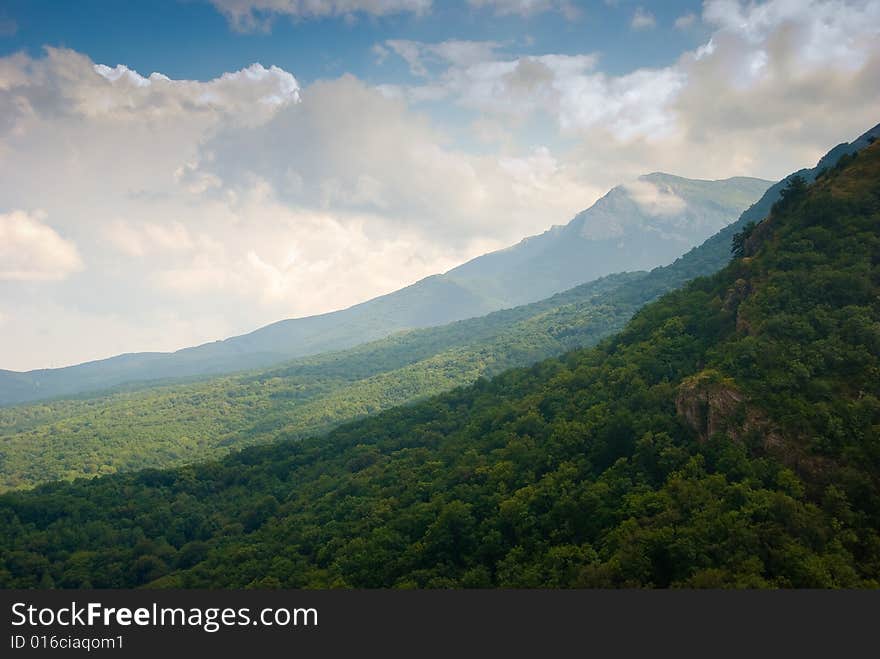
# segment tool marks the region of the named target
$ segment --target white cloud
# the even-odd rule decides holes
[[[168,80],[119,68],[103,69],[73,51],[51,50],[39,60],[20,55],[0,59],[0,122],[0,188],[0,198],[11,207],[31,207],[39,199],[58,234],[76,242],[89,268],[72,282],[17,283],[3,288],[0,307],[16,309],[16,323],[0,327],[0,367],[35,367],[66,364],[131,350],[167,350],[221,338],[281,319],[338,309],[390,291],[567,219],[602,191],[569,178],[569,169],[546,150],[475,156],[459,149],[426,117],[412,111],[403,99],[390,97],[350,76],[314,84],[279,105],[258,100],[284,90],[287,75],[263,74],[220,77],[224,85]],[[21,330],[28,325],[44,341],[58,341],[49,355]],[[52,314],[53,323],[72,327],[67,340],[61,342],[43,314]],[[459,62],[467,48],[445,46],[436,52]],[[211,102],[196,102],[210,91]]]
[[[251,125],[269,118],[281,106],[299,101],[299,84],[292,75],[275,66],[266,68],[257,63],[237,72],[227,73],[211,81],[172,80],[158,72],[145,77],[121,64],[114,67],[92,63],[88,57],[70,50],[46,47],[46,57],[35,59],[21,53],[0,59],[0,103],[5,115],[0,121],[0,138],[4,132],[23,135],[30,125],[39,126],[43,122],[75,117],[134,123],[194,121],[204,125],[230,120]]]
[[[89,94],[84,94],[78,99],[81,111],[87,114],[132,114],[147,109],[159,113],[172,113],[189,112],[193,109],[210,109],[251,119],[250,115],[256,111],[258,116],[270,114],[278,107],[299,100],[299,84],[293,76],[275,65],[268,68],[256,63],[235,73],[224,73],[221,77],[207,82],[172,80],[162,74],[154,73],[145,78],[122,64],[113,68],[99,64],[94,66],[95,71],[111,85],[104,85],[98,80]]]
[[[595,55],[546,55],[505,60],[488,57],[461,66],[450,63],[442,78],[441,86],[454,96],[461,105],[483,112],[520,117],[542,110],[556,112],[566,91],[559,81],[578,78],[593,69],[598,59]],[[411,94],[409,98],[418,98]]]
[[[461,105],[485,113],[522,119],[536,112],[543,112],[555,119],[562,131],[575,133],[598,126],[605,127],[621,140],[650,135],[655,138],[664,136],[672,129],[675,119],[671,106],[685,83],[685,75],[676,68],[639,70],[624,76],[610,76],[594,70],[599,59],[595,54],[577,55],[546,55],[505,60],[494,58],[494,49],[486,49],[472,59],[455,61],[451,58],[443,58],[447,67],[439,81],[397,92],[416,103],[426,91],[430,91],[432,100],[449,94]],[[436,45],[406,42],[406,56],[421,64],[423,53],[437,53]],[[422,66],[418,72],[427,76],[427,70]]]
[[[602,128],[619,140],[642,138],[657,140],[671,136],[676,127],[676,116],[673,110],[673,104],[686,84],[686,76],[680,71],[671,67],[658,70],[639,70],[625,76],[609,77],[602,74],[573,78],[567,81],[559,108],[559,122],[563,129],[578,131]]]
[[[418,43],[408,40],[390,40],[386,42],[388,47],[405,61],[413,75],[426,76],[428,72],[422,62],[422,57],[421,50]]]
[[[0,280],[29,281],[54,281],[64,279],[83,268],[83,263],[75,244],[63,238],[52,228],[43,222],[45,218],[42,213],[30,214],[23,211],[13,211],[9,213],[0,213]]]
[[[429,72],[427,66],[431,63],[438,63],[448,66],[464,67],[491,59],[493,52],[500,46],[496,42],[488,41],[472,41],[450,40],[434,44],[427,44],[422,42],[407,40],[388,40],[384,44],[405,61],[414,75],[427,76]],[[377,44],[382,51],[387,52],[381,45]]]
[[[703,20],[728,37],[736,37],[755,50],[771,48],[779,59],[788,52],[797,55],[797,60],[789,63],[803,70],[831,66],[854,71],[865,65],[872,52],[876,52],[876,40],[880,34],[880,4],[874,0],[773,0],[762,3],[744,3],[737,0],[709,0],[704,5]]]
[[[673,191],[670,187],[644,180],[637,180],[623,185],[629,196],[645,214],[654,217],[665,217],[680,214],[686,207],[686,202]]]
[[[153,253],[166,253],[170,251],[187,251],[193,249],[194,241],[188,229],[179,221],[163,224],[152,222],[145,222],[133,224],[121,220],[117,220],[109,225],[107,232],[107,239],[113,246],[127,256],[140,257]]]
[[[674,22],[674,26],[676,29],[683,30],[687,29],[693,26],[697,22],[697,17],[695,13],[689,12],[678,17]]]
[[[656,19],[652,13],[642,7],[638,7],[634,13],[630,24],[633,29],[638,30],[652,29],[652,28],[656,27]]]
[[[759,175],[782,154],[802,153],[801,159],[807,164],[832,145],[877,123],[880,101],[880,19],[880,2],[795,2],[781,0],[758,4],[716,0],[705,3],[703,21],[717,28],[710,41],[701,51],[683,56],[677,67],[687,74],[688,82],[675,102],[680,124],[690,140],[711,145],[711,151]]]
[[[387,59],[391,53],[388,49],[381,44],[377,43],[372,46],[371,51],[373,53],[375,60],[377,64],[383,64]]]
[[[564,183],[568,173],[561,167],[551,174],[545,170],[540,176],[554,176],[561,192],[551,200],[543,199],[543,187],[530,186],[527,205],[523,205],[522,179],[513,176],[497,156],[477,156],[446,146],[447,138],[424,116],[411,112],[404,100],[372,88],[349,75],[337,80],[317,82],[304,92],[302,102],[281,110],[268,123],[249,129],[222,131],[202,146],[212,159],[203,159],[200,171],[222,180],[224,189],[238,195],[252,188],[257,179],[266,185],[267,196],[275,195],[292,208],[371,216],[375,231],[414,228],[431,239],[456,248],[486,238],[517,240],[522,232],[543,228],[535,219],[536,207],[562,220],[583,201],[585,194]],[[357,115],[348,111],[357,106]],[[503,233],[498,231],[503,217]]]
[[[287,16],[294,19],[308,18],[339,17],[351,18],[359,14],[374,16],[383,16],[404,13],[422,15],[430,11],[433,0],[210,0],[211,4],[226,17],[234,29],[242,31],[265,30],[269,29],[274,18],[278,16]]]
[[[398,95],[417,103],[423,93],[433,99],[444,97],[494,119],[521,123],[538,114],[555,121],[563,134],[586,145],[577,151],[592,162],[596,153],[621,161],[630,143],[640,145],[647,162],[646,144],[663,167],[701,176],[706,168],[720,176],[736,174],[778,176],[821,155],[827,147],[876,123],[880,88],[876,83],[880,61],[880,3],[861,0],[772,0],[760,3],[731,0],[710,0],[704,4],[703,22],[715,29],[711,39],[670,66],[613,76],[596,69],[596,58],[550,56],[503,58],[494,52],[466,65],[450,65],[438,75],[429,77],[423,85],[395,90]],[[709,140],[724,147],[708,149]],[[422,44],[415,50],[425,52],[430,45]]]
[[[784,0],[760,3],[709,1],[701,19],[713,31],[710,41],[663,68],[608,75],[595,54],[518,56],[490,42],[409,43],[414,65],[425,70],[415,86],[371,86],[350,76],[300,87],[293,75],[279,68],[255,65],[207,82],[170,80],[159,74],[144,76],[122,66],[98,67],[86,55],[55,48],[36,59],[21,53],[0,58],[0,197],[4,209],[45,209],[47,215],[24,214],[56,236],[33,244],[68,245],[76,257],[1,258],[0,269],[30,274],[0,287],[0,308],[15,317],[0,328],[0,368],[57,365],[132,350],[176,348],[243,332],[275,320],[339,308],[391,290],[567,220],[613,185],[653,170],[706,179],[748,174],[773,179],[813,162],[830,147],[877,123],[880,104],[880,2],[812,2],[800,13]],[[634,195],[655,212],[670,212],[676,203],[661,192],[636,189]],[[431,100],[431,116],[420,113],[421,100]]]

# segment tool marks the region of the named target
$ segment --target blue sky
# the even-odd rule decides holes
[[[235,0],[66,1],[6,0],[0,6],[0,368],[19,370],[66,365],[125,352],[174,349],[240,334],[277,320],[332,311],[381,295],[567,221],[615,186],[656,170],[704,180],[747,175],[773,180],[813,163],[827,150],[880,122],[880,0],[718,0],[661,2],[541,0]]]
[[[173,78],[206,80],[255,62],[274,64],[291,71],[304,83],[349,72],[371,82],[402,82],[409,76],[407,68],[399,63],[378,64],[371,48],[389,38],[435,42],[450,39],[501,42],[505,52],[520,54],[601,52],[603,70],[611,74],[622,74],[641,67],[670,65],[683,50],[696,47],[709,33],[698,25],[688,30],[674,29],[675,19],[701,10],[699,0],[672,0],[663,2],[599,1],[575,3],[582,15],[571,21],[558,11],[545,11],[525,16],[518,14],[498,15],[489,7],[474,8],[466,2],[435,2],[429,14],[400,13],[376,18],[359,14],[348,20],[332,17],[313,19],[274,18],[271,31],[255,30],[244,32],[232,28],[226,18],[210,3],[197,0],[153,0],[144,3],[113,0],[6,0],[5,18],[18,24],[16,34],[0,39],[0,54],[23,49],[36,57],[44,45],[64,46],[88,54],[94,61],[113,65],[122,63],[144,74],[159,70]],[[656,28],[633,32],[630,22],[640,6],[656,19]]]

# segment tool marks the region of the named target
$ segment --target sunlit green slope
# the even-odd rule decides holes
[[[737,236],[742,255],[716,275],[699,279],[641,309],[620,333],[593,349],[580,350],[344,426],[321,438],[252,448],[220,461],[168,471],[148,471],[0,496],[0,585],[285,587],[616,586],[879,587],[880,577],[880,144],[873,144],[821,175],[810,188],[800,177],[791,181],[767,219]]]

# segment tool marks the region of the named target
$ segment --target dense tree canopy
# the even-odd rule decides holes
[[[443,326],[401,333],[345,351],[300,359],[280,367],[199,381],[148,386],[137,384],[101,395],[0,408],[0,491],[30,487],[43,482],[74,479],[137,469],[176,466],[215,457],[244,447],[271,441],[282,431],[289,437],[307,437],[362,416],[403,404],[580,347],[590,346],[619,330],[639,307],[697,276],[715,273],[729,260],[728,243],[736,225],[732,225],[673,263],[646,273],[618,274],[587,283],[542,301]]]
[[[780,205],[748,235],[746,254],[712,277],[698,279],[638,311],[623,331],[592,349],[579,350],[346,425],[326,436],[248,449],[219,461],[167,471],[149,470],[0,496],[0,586],[309,587],[655,586],[659,587],[880,587],[880,145],[874,144]]]

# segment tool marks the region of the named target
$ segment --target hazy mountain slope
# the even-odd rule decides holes
[[[589,210],[577,216],[567,227],[558,227],[505,250],[486,255],[444,274],[430,277],[398,291],[337,312],[277,322],[248,334],[170,353],[145,353],[129,354],[65,368],[36,370],[25,373],[0,371],[0,405],[71,395],[86,391],[104,389],[124,383],[217,374],[269,366],[296,357],[344,349],[406,329],[434,326],[536,301],[607,274],[645,269],[667,263],[736,218],[770,183],[764,180],[739,178],[722,181],[695,181],[654,173],[638,181],[635,188],[619,186]]]
[[[647,272],[610,276],[538,302],[443,326],[405,332],[345,351],[304,358],[275,368],[194,382],[111,392],[104,395],[0,408],[0,491],[31,486],[47,481],[93,476],[148,467],[167,467],[217,457],[232,450],[274,439],[281,433],[288,437],[301,437],[324,431],[343,422],[447,390],[515,366],[525,365],[579,346],[591,345],[622,327],[640,303],[634,299],[605,299],[609,292],[645,277]]]
[[[245,335],[168,353],[133,353],[58,369],[42,369],[26,372],[0,371],[0,405],[74,395],[84,392],[105,389],[124,383],[161,380],[226,373],[270,366],[298,356],[342,349],[375,339],[403,329],[441,324],[456,319],[482,315],[494,309],[467,290],[435,275],[401,290],[337,312],[275,323]]]
[[[514,247],[479,257],[447,273],[446,277],[485,297],[500,300],[504,304],[529,302],[611,272],[626,270],[647,270],[669,263],[690,248],[698,245],[727,225],[767,189],[769,182],[750,178],[735,178],[718,181],[697,181],[659,173],[641,177],[634,184],[617,186],[566,225],[554,228],[541,235],[526,239]]]
[[[621,328],[640,306],[698,276],[710,274],[723,267],[730,257],[729,235],[721,251],[714,238],[669,265],[648,272],[609,276],[534,303],[443,326],[407,331],[344,351],[303,358],[282,366],[204,381],[123,390],[96,396],[0,409],[0,490],[33,486],[42,482],[153,467],[167,467],[215,457],[232,450],[275,439],[281,431],[288,437],[301,437],[324,431],[346,421],[462,385],[578,347],[588,346]]]
[[[764,222],[748,233],[744,255],[710,278],[701,278],[643,308],[620,334],[595,349],[578,351],[342,427],[324,438],[251,449],[221,461],[172,471],[150,471],[0,496],[0,586],[10,586],[332,587],[880,587],[880,315],[880,143],[833,167],[809,189],[795,181]]]
[[[714,273],[729,261],[732,234],[762,211],[765,215],[779,195],[780,185],[775,185],[737,221],[669,265],[647,273],[609,277],[535,303],[444,326],[407,332],[342,352],[301,359],[283,367],[204,382],[158,387],[151,391],[125,391],[87,400],[60,401],[0,411],[0,489],[27,487],[46,481],[151,467],[165,467],[218,456],[232,449],[272,440],[281,431],[291,438],[326,430],[351,419],[424,397],[512,367],[524,365],[575,347],[586,346],[619,329],[640,306],[698,276]],[[847,152],[839,146],[819,162],[824,168],[834,156]],[[865,136],[853,142],[853,149],[867,144]],[[811,178],[818,168],[799,172]]]

